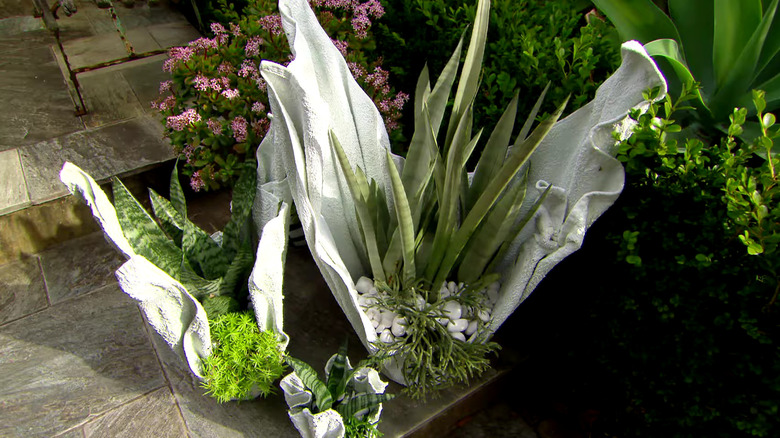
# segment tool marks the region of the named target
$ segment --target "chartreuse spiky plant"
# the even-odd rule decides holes
[[[377,409],[379,405],[394,398],[393,394],[377,393],[357,393],[351,384],[352,378],[361,366],[349,370],[347,355],[347,342],[345,341],[334,358],[325,382],[319,379],[317,372],[307,363],[287,355],[286,360],[303,384],[313,394],[313,399],[309,408],[312,414],[323,412],[329,409],[333,409],[341,415],[344,423],[347,438],[374,438],[382,435],[376,428],[378,421],[371,421],[369,414]]]
[[[250,217],[255,191],[256,169],[254,163],[247,163],[234,187],[231,218],[220,235],[211,236],[188,219],[185,199],[176,168],[172,171],[169,201],[150,188],[150,199],[157,221],[150,215],[117,178],[113,178],[114,207],[123,232],[135,252],[145,258],[182,284],[188,292],[201,302],[208,316],[213,349],[212,354],[204,360],[204,385],[208,393],[220,401],[247,397],[253,390],[265,395],[270,391],[271,385],[284,371],[284,362],[276,334],[271,331],[260,332],[250,312],[240,312],[247,302],[247,281],[254,262]]]
[[[427,68],[423,69],[417,84],[414,104],[415,128],[402,174],[398,172],[391,156],[386,154],[394,205],[393,213],[385,204],[385,196],[374,181],[370,181],[359,167],[353,170],[336,136],[331,132],[331,142],[356,205],[356,211],[375,285],[390,297],[378,300],[380,305],[407,318],[409,336],[392,344],[376,343],[379,358],[401,353],[407,358],[403,371],[411,395],[423,395],[430,390],[468,379],[488,367],[485,353],[495,350],[495,344],[468,343],[455,340],[436,321],[442,314],[443,301],[439,296],[440,284],[453,277],[469,286],[452,300],[466,301],[477,311],[481,300],[466,298],[473,286],[496,280],[495,264],[502,259],[508,247],[531,217],[543,198],[521,218],[521,206],[525,198],[528,159],[563,112],[565,103],[531,132],[531,128],[545,93],[540,96],[512,146],[510,142],[515,122],[518,95],[511,101],[489,138],[480,157],[472,178],[468,177],[466,165],[482,134],[482,130],[472,134],[474,106],[488,27],[489,0],[479,0],[473,29],[446,130],[440,137],[440,130],[461,57],[462,39],[432,89]],[[414,302],[416,294],[426,296],[426,305],[421,307]]]

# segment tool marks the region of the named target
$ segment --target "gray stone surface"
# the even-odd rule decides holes
[[[74,70],[97,65],[111,61],[122,59],[130,56],[118,34],[115,30],[114,32],[107,32],[63,42],[63,50],[67,56],[70,67]]]
[[[74,113],[74,107],[61,73],[51,49],[46,46],[0,51],[0,103],[0,118],[4,123],[4,128],[0,130],[0,151],[44,140],[83,129],[83,125]]]
[[[23,208],[30,204],[30,201],[17,149],[0,151],[0,215]]]
[[[54,306],[23,319],[7,324],[0,329],[0,407],[0,436],[23,437],[48,437],[70,429],[95,416],[124,404],[166,384],[153,351],[137,306],[115,286],[109,286],[94,293]]]
[[[62,301],[82,295],[103,287],[115,284],[116,280],[114,273],[125,261],[123,256],[106,241],[102,232],[74,239],[40,253],[41,265],[46,283],[50,303],[54,305]],[[85,255],[89,253],[89,257],[73,256],[78,254]]]
[[[479,413],[463,420],[460,425],[449,436],[452,438],[537,438],[537,434],[534,430],[512,407],[505,403],[501,403],[496,405],[490,406]]]
[[[0,0],[0,18],[3,18],[26,15],[32,15],[33,8],[31,0]]]
[[[98,129],[81,132],[32,145],[21,149],[21,158],[30,196],[32,202],[41,202],[59,197],[68,193],[58,176],[64,162],[69,161],[80,167],[99,181],[112,176],[126,173],[159,163],[173,157],[172,149],[166,140],[162,140],[162,126],[157,120],[149,117],[140,117]]]
[[[84,425],[83,430],[85,438],[135,438],[139,437],[176,438],[187,436],[187,432],[175,401],[169,389],[164,387],[109,412]]]
[[[43,309],[48,305],[44,283],[37,257],[32,257],[17,261],[0,265],[0,324],[15,320]]]
[[[165,54],[161,54],[123,64],[122,75],[130,86],[138,100],[141,106],[147,113],[154,114],[155,120],[160,120],[158,116],[159,112],[151,107],[151,102],[155,100],[159,97],[159,84],[162,82],[171,78],[170,73],[163,71],[162,66],[167,57]]]
[[[144,110],[130,86],[120,72],[111,70],[107,68],[78,74],[77,76],[88,113],[82,117],[87,128],[94,128],[143,115]]]
[[[185,45],[191,41],[202,37],[189,23],[183,22],[174,22],[148,26],[149,32],[161,47],[166,48]]]

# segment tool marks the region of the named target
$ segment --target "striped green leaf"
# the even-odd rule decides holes
[[[320,380],[315,370],[311,366],[300,360],[287,355],[285,359],[303,383],[314,395],[317,412],[322,412],[332,407],[333,403],[333,399],[329,390],[325,383]]]
[[[231,205],[231,218],[224,228],[222,246],[226,259],[230,261],[244,242],[252,239],[250,223],[251,221],[251,209],[254,201],[256,188],[256,175],[257,177],[256,164],[254,161],[247,161],[244,166],[234,187]]]
[[[392,190],[395,203],[395,211],[397,219],[403,258],[403,286],[411,285],[417,279],[417,274],[415,266],[415,231],[412,216],[404,187],[399,174],[392,160],[390,153],[386,152],[387,159],[390,172]]]
[[[254,250],[247,239],[238,249],[226,270],[223,277],[215,279],[220,281],[217,295],[240,296],[239,287],[243,288],[247,287],[247,280],[253,266],[254,260]]]
[[[347,358],[348,342],[345,338],[345,340],[340,347],[338,352],[335,356],[331,366],[330,371],[326,379],[327,388],[333,399],[334,400],[340,400],[343,396],[347,387],[347,383],[352,374],[347,368]]]
[[[475,203],[473,209],[468,213],[461,226],[450,240],[449,244],[446,248],[446,253],[433,279],[432,285],[440,284],[446,279],[459,257],[461,252],[494,203],[536,149],[552,127],[560,117],[568,101],[568,97],[565,102],[546,120],[540,123],[530,136],[518,147],[513,148],[504,165]]]
[[[394,395],[390,394],[386,394],[364,393],[350,399],[347,402],[337,405],[336,410],[343,418],[348,418],[352,417],[357,413],[363,410],[370,411],[376,408],[381,404],[394,398]]]
[[[207,233],[190,221],[186,219],[182,240],[182,249],[189,262],[193,269],[207,279],[214,279],[224,276],[228,268],[229,262],[223,253],[222,249]]]
[[[183,252],[169,239],[158,225],[118,178],[112,178],[113,186],[114,204],[119,222],[125,236],[135,252],[145,258],[175,279],[180,279]]]
[[[212,280],[207,280],[196,274],[190,266],[186,263],[182,265],[182,271],[179,281],[192,296],[198,300],[201,301],[210,296],[219,296],[223,278],[220,278]]]
[[[382,260],[378,250],[376,235],[372,218],[365,201],[363,197],[363,193],[369,194],[369,188],[363,184],[359,184],[358,179],[352,169],[347,157],[333,131],[331,130],[329,134],[331,146],[334,150],[350,191],[353,197],[357,213],[358,222],[362,229],[372,273],[375,280],[386,281],[385,273],[383,269]]]
[[[177,169],[178,167],[178,161],[177,159],[173,169],[170,180],[170,201],[173,207],[179,214],[180,218],[187,218],[186,200],[181,186]],[[183,230],[183,223],[178,227]]]
[[[177,246],[181,247],[183,232],[183,222],[181,217],[169,201],[150,188],[150,199],[154,213],[157,218],[162,229],[167,235]]]

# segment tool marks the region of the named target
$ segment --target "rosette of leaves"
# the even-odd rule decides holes
[[[112,178],[114,200],[112,209],[92,209],[106,233],[131,260],[116,273],[125,292],[139,300],[147,315],[151,312],[150,322],[174,349],[181,344],[194,373],[204,379],[203,384],[209,394],[222,402],[267,394],[272,391],[272,384],[284,371],[283,348],[286,343],[286,335],[271,328],[261,332],[251,312],[242,311],[249,305],[249,277],[254,265],[254,252],[251,217],[251,210],[256,188],[256,174],[254,162],[245,163],[233,192],[231,218],[221,233],[210,235],[188,219],[186,203],[176,167],[171,173],[170,201],[149,188],[151,204],[155,217],[149,214],[118,178]],[[92,179],[67,162],[61,177],[72,189],[82,192],[91,204],[99,204],[102,193],[94,193],[94,186],[74,184],[74,168],[84,177]],[[132,276],[126,266],[141,259],[168,280],[152,280],[147,286],[142,279],[127,281]],[[143,299],[134,287],[167,290],[153,299]],[[167,301],[177,293],[176,286],[163,286],[163,282],[181,284],[185,292],[172,307]],[[197,341],[176,339],[183,330],[196,333]],[[186,310],[181,302],[197,299],[203,307]],[[200,318],[205,310],[209,330],[204,332]],[[190,357],[188,348],[201,357],[197,360]],[[111,230],[113,219],[121,230]],[[206,342],[211,345],[191,346]],[[149,278],[157,275],[149,272]]]
[[[472,377],[489,365],[484,354],[497,348],[486,341],[556,264],[581,246],[585,231],[617,197],[622,187],[622,167],[613,157],[611,132],[631,107],[643,103],[641,91],[663,84],[663,78],[637,42],[623,45],[624,64],[601,87],[594,100],[561,121],[562,106],[533,130],[534,111],[512,141],[517,99],[510,105],[488,140],[473,175],[464,169],[483,131],[472,132],[477,91],[487,30],[488,0],[477,5],[477,17],[446,128],[442,127],[450,94],[458,73],[461,45],[455,51],[435,85],[430,84],[427,69],[421,74],[415,94],[415,130],[406,160],[391,155],[378,112],[355,82],[336,48],[330,45],[305,0],[282,0],[280,5],[292,45],[301,49],[288,67],[264,62],[261,72],[269,85],[269,99],[275,116],[263,149],[283,161],[288,183],[311,251],[328,285],[366,347],[385,365],[387,376],[408,386],[416,396]],[[442,302],[452,298],[478,312],[484,297],[478,286],[496,278],[500,273],[501,285],[493,313],[472,342],[458,341],[427,325],[440,324]],[[376,332],[359,300],[355,281],[363,275],[372,275],[375,288],[386,291],[377,304],[395,312],[404,312],[420,321],[402,343],[378,345]],[[443,282],[453,278],[465,283],[455,298],[441,297],[438,290]]]
[[[347,342],[340,347],[338,354],[332,356],[326,366],[326,380],[322,381],[315,370],[305,362],[289,356],[286,357],[287,364],[293,368],[294,372],[283,379],[281,385],[290,410],[289,415],[302,436],[327,436],[331,437],[344,436],[351,438],[370,438],[382,436],[377,429],[382,409],[382,403],[393,399],[395,395],[383,393],[387,384],[381,381],[376,370],[362,366],[352,369],[347,356]]]

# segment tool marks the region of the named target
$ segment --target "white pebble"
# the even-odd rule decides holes
[[[378,292],[376,288],[372,286],[368,291],[368,292],[365,293],[366,297],[374,297],[378,296]]]
[[[448,298],[451,294],[446,282],[445,282],[440,289],[439,293],[440,297],[440,299]]]
[[[374,329],[378,329],[376,328],[378,327],[380,322],[378,320],[372,319],[371,318],[372,327],[373,325]]]
[[[471,336],[472,334],[476,332],[478,325],[477,321],[475,320],[471,320],[473,321],[470,321],[465,331],[466,336]]]
[[[455,301],[448,301],[444,306],[443,312],[449,319],[454,320],[461,318],[462,312],[462,306]]]
[[[377,321],[377,322],[381,321],[381,316],[380,311],[376,308],[368,308],[370,309],[366,310],[366,314],[369,318],[369,319]]]
[[[436,321],[441,324],[441,325],[446,326],[449,324],[450,320],[451,319],[445,318],[436,318]]]
[[[498,289],[488,288],[487,293],[487,295],[491,305],[493,305],[497,302],[499,294]]]
[[[368,292],[374,285],[372,280],[367,277],[363,276],[360,277],[355,286],[356,289],[359,293],[364,294]]]
[[[383,310],[382,312],[381,310],[381,323],[387,327],[389,327],[392,325],[393,321],[397,315],[397,314],[391,311],[387,311]]]
[[[426,301],[422,296],[418,294],[415,299],[415,306],[418,311],[421,311],[425,309],[426,305]]]
[[[394,336],[399,337],[406,335],[406,318],[399,315],[393,321],[391,327],[391,331]]]
[[[486,322],[487,323],[489,321],[491,317],[490,312],[485,310],[482,310],[478,312],[478,318],[484,322]]]
[[[390,330],[388,329],[384,329],[379,336],[379,340],[384,343],[388,344],[394,342],[394,338]]]
[[[458,286],[454,281],[450,281],[447,285],[448,289],[449,289],[450,295],[456,295],[459,289]]]
[[[447,329],[450,333],[458,332],[462,332],[468,328],[469,321],[465,319],[455,319],[448,324]]]
[[[464,342],[467,340],[462,332],[450,332],[450,334],[452,337],[453,338]]]

